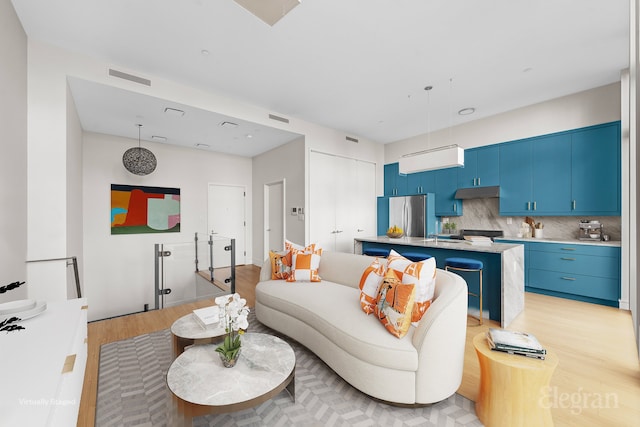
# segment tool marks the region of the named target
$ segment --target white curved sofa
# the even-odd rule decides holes
[[[460,276],[438,269],[437,273],[434,300],[417,327],[412,326],[405,338],[399,339],[389,333],[374,315],[366,315],[360,307],[358,286],[362,274],[374,259],[368,256],[324,251],[318,272],[323,281],[318,283],[300,282],[289,283],[283,280],[271,280],[271,268],[269,258],[265,261],[256,290],[255,314],[261,323],[294,339],[312,351],[345,380],[361,391],[375,398],[392,403],[421,405],[441,401],[455,393],[461,383],[466,335],[467,301],[467,284]]]

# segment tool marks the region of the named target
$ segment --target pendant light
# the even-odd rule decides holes
[[[430,92],[434,86],[427,86],[423,89],[427,92],[427,149],[403,155],[399,160],[399,172],[402,174],[414,173],[460,166],[464,166],[464,153],[463,149],[454,144],[442,147],[430,148],[430,121],[431,117],[430,113]]]
[[[141,130],[142,124],[137,124],[138,128],[138,147],[133,147],[124,152],[122,160],[124,167],[130,172],[136,175],[143,176],[150,174],[156,169],[157,163],[156,157],[150,150],[141,147]]]

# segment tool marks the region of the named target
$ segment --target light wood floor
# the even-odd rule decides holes
[[[508,329],[527,331],[535,335],[543,345],[554,350],[560,361],[551,381],[551,396],[545,401],[551,405],[555,426],[637,426],[640,419],[640,367],[634,337],[630,312],[607,307],[527,293],[524,311]],[[88,327],[88,357],[79,416],[78,426],[94,426],[99,352],[102,344],[168,328],[175,320],[196,308],[211,305],[211,300],[203,300],[195,303],[90,323]],[[479,368],[472,342],[474,336],[498,324],[485,320],[484,326],[475,326],[475,320],[469,319],[463,380],[458,392],[473,401],[476,397],[479,383]],[[237,291],[253,306],[255,300],[254,291],[259,275],[259,268],[254,266],[240,266],[236,272]]]

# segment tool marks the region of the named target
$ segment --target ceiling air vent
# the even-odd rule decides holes
[[[348,141],[358,143],[359,141],[358,139],[351,137],[347,136],[344,138]]]
[[[289,119],[282,117],[271,114],[269,114],[269,118],[273,120],[280,121],[280,122],[289,123]]]
[[[232,122],[226,121],[224,121],[220,123],[219,126],[225,128],[235,128],[239,125],[237,124]]]
[[[142,85],[151,86],[151,80],[137,76],[113,69],[109,69],[108,72],[109,75],[115,77],[131,81]]]

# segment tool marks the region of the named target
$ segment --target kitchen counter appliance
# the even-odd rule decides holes
[[[579,224],[579,240],[590,241],[599,241],[603,240],[603,225],[599,221],[595,220],[581,220]]]

